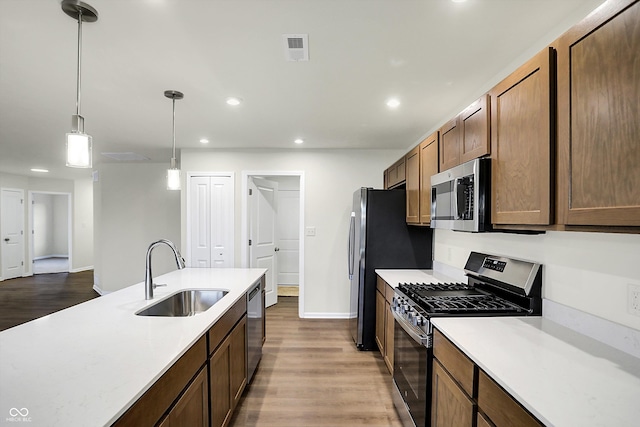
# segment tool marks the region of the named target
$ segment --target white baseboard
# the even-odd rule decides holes
[[[108,292],[103,290],[95,284],[93,286],[93,290],[97,292],[98,294],[102,296],[107,294],[111,292]]]
[[[348,319],[351,317],[349,313],[313,313],[305,312],[303,316],[303,318],[308,319]]]
[[[70,269],[69,271],[70,273],[74,273],[91,270],[95,267],[92,265],[90,266],[86,266],[78,268]]]

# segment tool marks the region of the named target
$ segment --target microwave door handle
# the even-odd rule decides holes
[[[464,206],[461,202],[461,189],[464,196],[463,190],[462,179],[460,178],[455,178],[453,182],[453,198],[452,202],[453,208],[453,218],[456,220],[461,219],[461,214],[464,210]]]
[[[468,206],[466,193],[467,187],[467,180],[463,178],[457,178],[455,182],[455,203],[456,207],[455,212],[455,219],[462,219],[466,216],[469,211],[469,206]]]
[[[354,268],[354,260],[355,256],[354,252],[355,246],[355,213],[353,212],[351,213],[349,234],[348,247],[348,267],[349,279],[352,280]]]

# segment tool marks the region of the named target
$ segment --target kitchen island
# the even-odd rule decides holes
[[[24,423],[33,426],[105,426],[113,424],[183,356],[196,343],[202,341],[209,330],[239,301],[246,297],[247,290],[264,275],[265,269],[208,269],[186,268],[154,278],[155,283],[168,285],[156,289],[154,300],[145,301],[144,282],[12,328],[0,333],[0,425],[14,425]],[[222,299],[205,312],[189,317],[145,317],[134,314],[182,289],[221,289],[229,291]]]

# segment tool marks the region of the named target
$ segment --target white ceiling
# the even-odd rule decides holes
[[[86,130],[94,139],[94,165],[108,160],[100,152],[133,152],[147,156],[156,162],[169,161],[172,139],[172,104],[162,93],[168,89],[183,91],[185,98],[176,102],[177,148],[201,148],[200,138],[209,138],[208,147],[304,149],[341,148],[408,148],[481,94],[482,89],[528,49],[537,44],[556,29],[594,9],[600,0],[469,0],[463,4],[446,0],[87,0],[100,14],[97,22],[83,24],[82,107]],[[50,168],[50,177],[71,179],[90,175],[90,171],[65,168],[64,135],[71,130],[71,114],[75,114],[77,22],[62,12],[59,0],[0,0],[0,171],[31,176],[30,167]],[[282,34],[308,33],[310,62],[286,62]],[[238,107],[232,108],[224,103],[227,96],[239,96],[245,101]],[[396,110],[387,109],[385,101],[395,95],[403,104]],[[301,147],[292,143],[298,136],[306,141]]]

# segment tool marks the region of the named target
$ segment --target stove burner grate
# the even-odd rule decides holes
[[[430,313],[453,313],[476,312],[482,313],[491,312],[510,312],[517,313],[526,311],[523,308],[516,305],[496,296],[490,295],[471,295],[467,296],[433,296],[420,298],[419,305]]]

